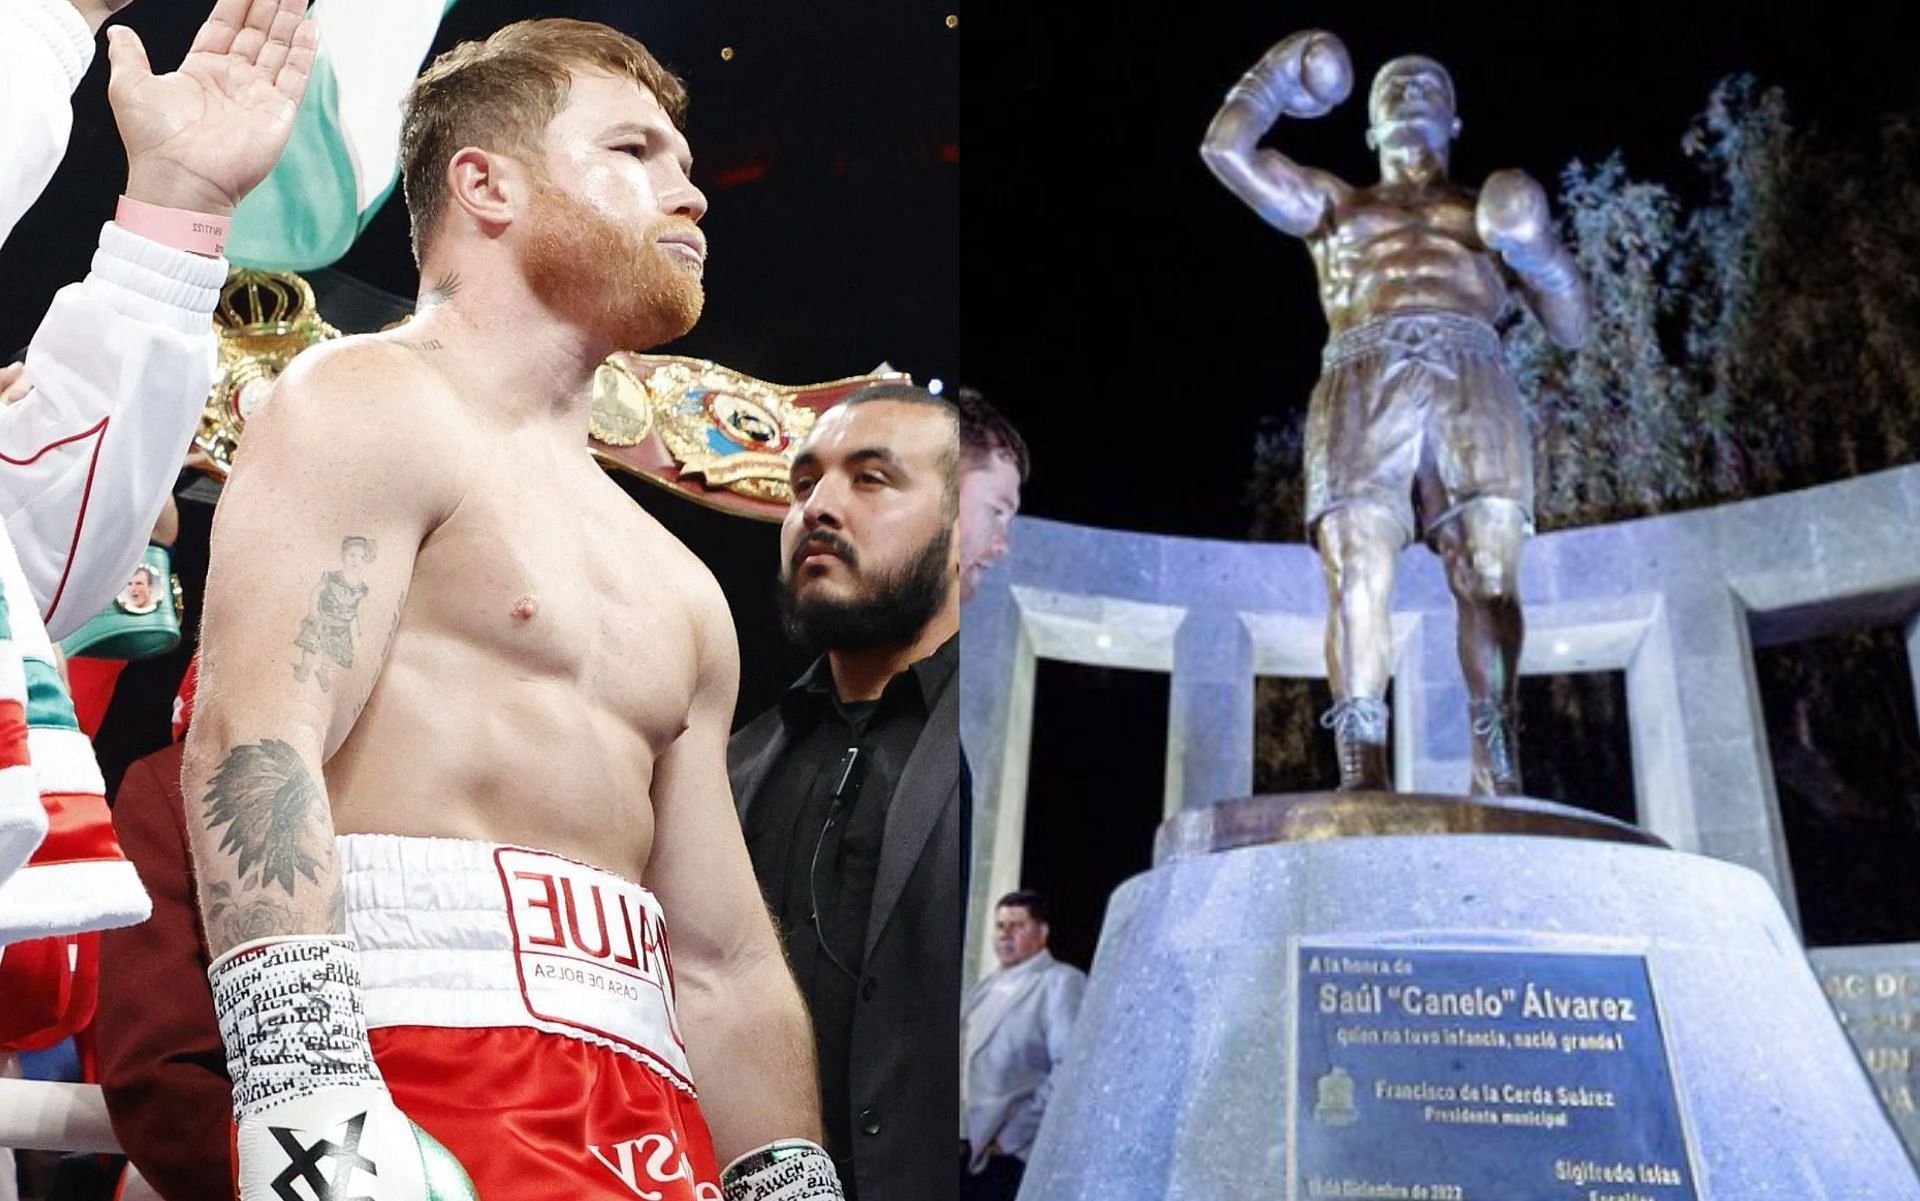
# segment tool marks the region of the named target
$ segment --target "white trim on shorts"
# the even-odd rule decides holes
[[[358,945],[368,1027],[530,1028],[583,1041],[637,1059],[689,1094],[694,1091],[674,1008],[661,909],[649,891],[618,876],[547,852],[478,841],[375,834],[347,834],[336,839],[350,932]],[[555,946],[527,921],[527,887],[520,886],[517,905],[507,891],[515,876],[547,865],[566,879],[576,915],[586,913],[590,897],[604,914],[608,896],[615,900],[596,943],[610,943],[608,954],[593,959],[575,946]],[[573,982],[531,985],[530,974],[570,974]],[[556,912],[547,930],[568,939],[567,922]],[[639,949],[649,932],[662,938],[656,956]],[[535,911],[546,910],[535,885]]]

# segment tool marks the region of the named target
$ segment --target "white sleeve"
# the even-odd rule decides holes
[[[47,185],[66,150],[72,126],[71,96],[93,58],[95,41],[86,23],[67,0],[0,0],[0,165],[0,245]]]
[[[1083,972],[1069,965],[1063,970],[1055,968],[1054,979],[1048,982],[1044,1014],[1046,1051],[1049,1063],[1048,1074],[1036,1091],[1033,1108],[1038,1112],[1043,1112],[1050,1099],[1056,1077],[1071,1045],[1072,1034],[1084,995],[1087,979]]]
[[[32,340],[26,361],[32,392],[0,413],[0,514],[50,634],[55,641],[78,628],[125,586],[183,463],[218,367],[211,316],[227,273],[227,262],[173,249],[110,224],[104,226],[88,277],[59,291]]]

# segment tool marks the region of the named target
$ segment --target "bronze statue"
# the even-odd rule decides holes
[[[1323,720],[1337,735],[1342,790],[1389,788],[1385,693],[1391,666],[1390,600],[1398,551],[1418,534],[1443,558],[1459,616],[1458,648],[1471,701],[1473,793],[1516,794],[1521,786],[1515,739],[1516,674],[1524,627],[1516,588],[1519,551],[1532,526],[1532,464],[1523,411],[1493,324],[1516,293],[1560,346],[1577,347],[1589,331],[1588,301],[1571,256],[1556,238],[1542,186],[1517,169],[1494,172],[1477,193],[1446,178],[1450,146],[1460,129],[1452,80],[1440,64],[1424,57],[1397,58],[1380,69],[1370,91],[1368,145],[1380,155],[1380,182],[1358,187],[1257,145],[1281,116],[1320,117],[1348,96],[1354,75],[1345,46],[1331,33],[1308,30],[1275,45],[1230,91],[1201,148],[1205,163],[1224,184],[1276,228],[1307,241],[1330,331],[1306,430],[1307,519],[1329,586],[1328,665],[1336,703]]]

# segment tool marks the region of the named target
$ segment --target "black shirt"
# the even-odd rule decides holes
[[[876,701],[848,703],[837,698],[827,658],[818,659],[782,698],[780,710],[790,743],[769,772],[744,832],[755,872],[814,1022],[826,1141],[852,1197],[852,1125],[849,1077],[851,1032],[887,815],[896,785],[928,718],[929,704],[958,667],[957,634],[932,654],[893,676]]]

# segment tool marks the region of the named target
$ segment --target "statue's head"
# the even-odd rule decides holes
[[[1415,55],[1397,58],[1384,65],[1375,76],[1369,95],[1369,128],[1367,134],[1368,148],[1385,151],[1423,151],[1444,160],[1450,143],[1463,127],[1456,114],[1456,95],[1452,79],[1444,67],[1433,59]]]

